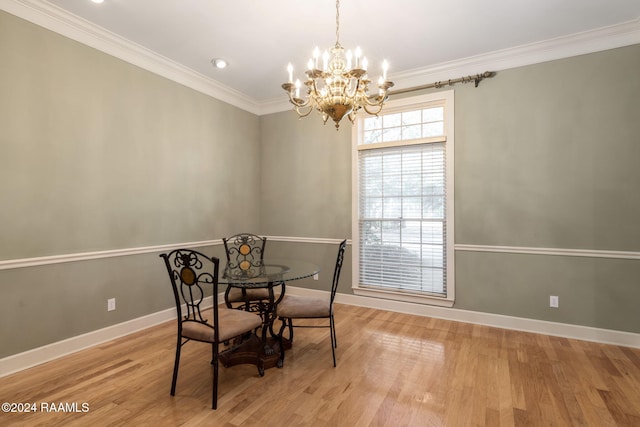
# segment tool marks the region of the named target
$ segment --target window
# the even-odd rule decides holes
[[[452,306],[454,297],[453,226],[453,90],[419,97],[390,102],[380,116],[359,117],[354,130],[354,160],[353,171],[354,191],[353,222],[354,250],[353,287],[356,294],[382,297],[398,300]]]

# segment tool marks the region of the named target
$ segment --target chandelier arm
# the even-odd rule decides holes
[[[300,119],[306,117],[313,111],[313,107],[309,105],[309,102],[306,102],[305,105],[301,106],[296,106],[294,109],[295,111],[298,115]],[[300,109],[305,107],[309,107],[309,109],[305,112],[301,112]]]
[[[290,93],[289,95],[289,99],[290,103],[297,107],[303,108],[309,105],[311,101],[308,99],[304,101],[303,100],[298,98],[294,98]]]
[[[369,115],[373,115],[376,116],[381,112],[383,105],[384,104],[368,104],[371,106],[378,106],[377,111],[373,111],[369,109],[367,104],[363,104],[362,107]]]
[[[311,82],[311,87],[309,91],[309,94],[313,94],[313,98],[316,98],[318,95],[319,94],[317,86],[316,79],[312,79]],[[312,97],[308,98],[311,99],[311,98]]]
[[[381,108],[388,97],[386,93],[382,96],[378,95],[369,97],[363,97],[364,102],[362,106],[370,106],[379,107]]]
[[[356,97],[356,95],[360,92],[361,84],[361,79],[359,78],[356,79],[356,84],[354,89],[352,97]],[[366,99],[366,95],[365,93],[365,97]]]
[[[312,97],[308,96],[305,100],[293,96],[293,92],[291,89],[289,92],[288,90],[289,99],[290,103],[294,105],[294,107],[299,108],[303,108],[311,104],[312,102]],[[307,95],[310,93],[309,82],[304,83],[307,87]],[[285,88],[286,84],[282,86]]]

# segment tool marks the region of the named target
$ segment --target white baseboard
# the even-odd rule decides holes
[[[379,309],[403,313],[508,329],[542,334],[635,348],[640,348],[640,334],[546,321],[433,306],[339,293],[336,297],[336,303]],[[175,307],[64,340],[0,359],[0,378],[11,374],[117,338],[145,329],[176,318]],[[328,292],[290,286],[287,286],[287,292],[293,295],[305,295],[316,296],[324,295]],[[205,299],[205,306],[211,306],[212,298]],[[219,300],[222,301],[224,295],[220,294]]]
[[[0,378],[82,350],[137,332],[176,318],[176,309],[173,307],[168,309],[124,322],[50,344],[0,359]],[[212,303],[212,297],[206,297],[203,303],[205,307],[210,307]]]
[[[335,302],[339,303],[423,316],[508,329],[542,334],[635,348],[640,348],[640,334],[628,332],[604,329],[532,319],[434,306],[396,301],[377,298],[337,293]],[[304,295],[317,296],[326,294],[326,291],[321,291],[287,286],[287,293],[294,295]]]

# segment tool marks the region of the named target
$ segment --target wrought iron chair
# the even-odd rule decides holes
[[[262,268],[263,264],[264,251],[266,244],[267,238],[248,233],[242,233],[223,239],[227,260],[227,268],[236,272],[240,272],[244,271],[249,272],[255,269]],[[239,288],[228,286],[224,296],[226,304],[228,308],[233,308],[235,303],[240,303],[235,308],[243,308],[248,311],[257,311],[262,312],[262,306],[261,302],[268,300],[269,294],[266,288],[249,289]]]
[[[182,345],[192,340],[210,344],[212,348],[213,381],[212,400],[212,410],[217,408],[219,344],[250,332],[262,324],[261,318],[256,314],[239,310],[232,310],[218,307],[218,286],[219,258],[209,257],[199,252],[186,249],[178,249],[166,254],[160,255],[164,260],[170,279],[175,299],[178,318],[177,343],[171,389],[171,395],[175,397],[175,392]],[[207,318],[203,317],[202,303],[205,296],[205,288],[212,286],[213,308],[206,311]],[[186,314],[183,310],[182,303],[186,306]]]
[[[347,241],[343,240],[339,245],[338,253],[336,261],[330,295],[326,297],[313,297],[289,295],[285,294],[277,306],[277,316],[283,322],[279,332],[280,338],[282,341],[285,328],[288,327],[289,333],[289,341],[293,341],[293,327],[306,328],[329,328],[332,348],[333,362],[334,367],[336,367],[335,349],[337,345],[333,305],[341,271]],[[293,319],[329,319],[329,325],[293,325]],[[282,359],[284,359],[284,352],[282,352]]]

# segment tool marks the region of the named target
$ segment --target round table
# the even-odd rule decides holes
[[[239,344],[221,352],[219,358],[225,367],[246,363],[255,364],[258,368],[260,375],[264,375],[264,370],[275,366],[282,367],[281,353],[291,347],[291,343],[274,333],[273,324],[276,319],[276,306],[285,294],[286,282],[302,279],[313,276],[320,271],[319,266],[303,260],[274,258],[265,260],[257,264],[249,264],[234,268],[226,267],[219,279],[219,283],[232,287],[248,289],[264,288],[268,289],[269,300],[261,305],[260,311],[263,321],[261,337],[253,334]],[[281,291],[279,297],[275,299],[274,290],[275,286],[281,286]]]

